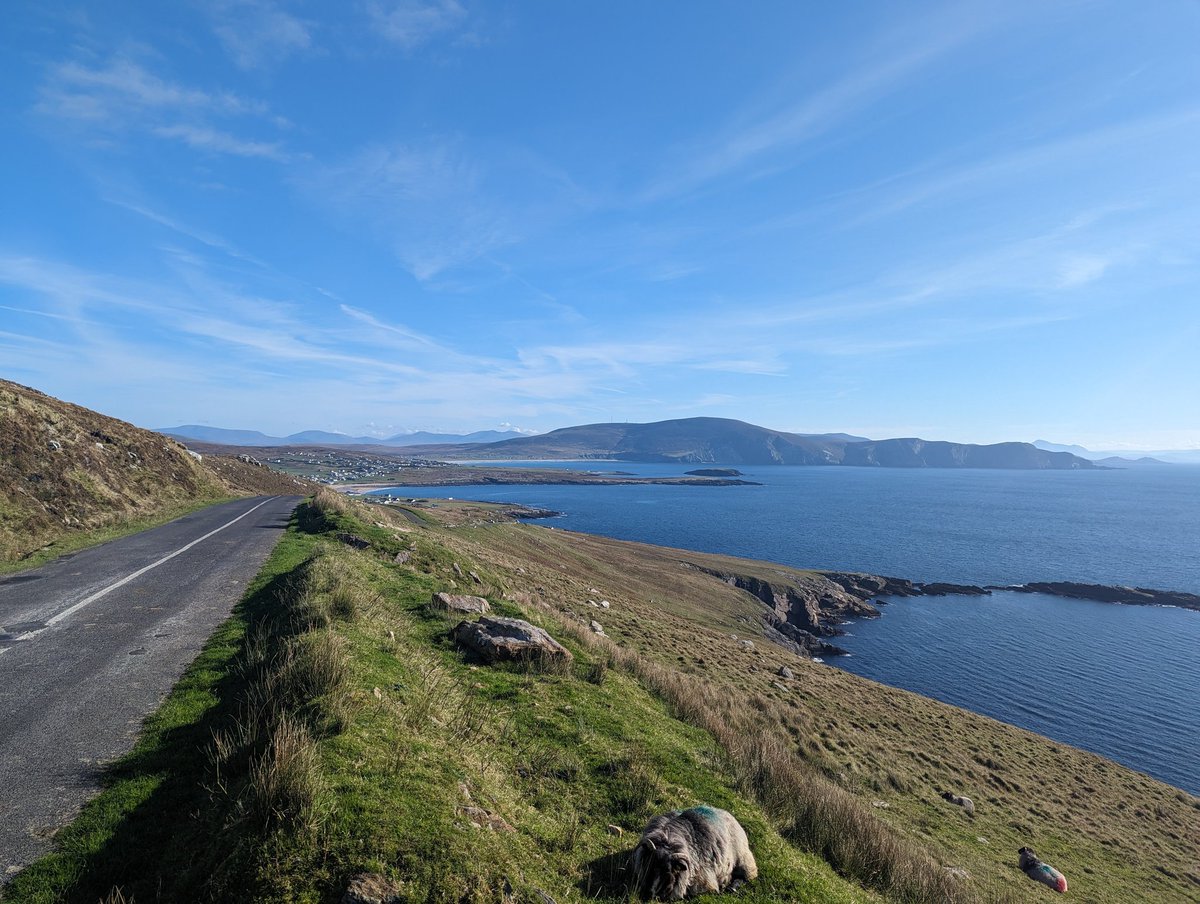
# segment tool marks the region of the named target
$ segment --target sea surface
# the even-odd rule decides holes
[[[746,478],[764,485],[740,487],[531,485],[392,489],[395,495],[517,502],[565,513],[540,524],[656,544],[769,560],[800,567],[861,571],[928,581],[1002,585],[1048,580],[1127,584],[1200,593],[1200,466],[1176,465],[1145,470],[1073,471],[928,470],[738,466]],[[831,665],[967,708],[1104,755],[1200,796],[1200,611],[1117,605],[1000,591],[988,597],[907,598],[890,601],[881,619],[855,622],[838,642],[853,655],[829,660]],[[600,462],[511,463],[505,466],[558,467],[673,477],[694,466]]]

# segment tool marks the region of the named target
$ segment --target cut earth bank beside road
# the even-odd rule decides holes
[[[811,572],[510,523],[488,523],[487,507],[462,504],[399,513],[323,493],[286,539],[233,621],[218,633],[105,794],[62,839],[62,849],[13,883],[13,900],[96,899],[118,885],[139,899],[175,889],[242,890],[252,899],[336,898],[359,870],[380,871],[399,883],[402,899],[547,893],[560,902],[582,894],[617,900],[616,871],[649,813],[704,801],[731,810],[747,826],[763,876],[738,896],[750,900],[847,900],[1032,901],[1041,892],[1016,869],[1016,850],[1027,843],[1069,875],[1074,893],[1102,902],[1195,900],[1200,813],[1196,799],[1110,762],[973,714],[822,666],[765,640],[762,601],[712,573],[805,584]],[[442,590],[484,595],[501,614],[532,619],[569,646],[576,663],[558,674],[471,666],[446,636],[453,623],[424,609],[430,593]],[[974,799],[974,817],[940,798],[947,789]],[[491,829],[471,827],[480,810]]]

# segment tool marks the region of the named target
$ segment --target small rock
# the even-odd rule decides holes
[[[609,609],[610,605],[609,601],[605,600],[601,600],[599,604],[600,608],[605,609]]]
[[[412,551],[405,550],[397,553],[393,560],[393,564],[405,564],[411,559]]]
[[[335,535],[337,540],[355,549],[367,549],[370,545],[370,541],[357,535],[346,532],[340,532]]]
[[[472,570],[467,573],[473,581],[478,585],[482,586],[484,582],[476,572]]]
[[[377,700],[383,700],[383,694],[381,688],[376,685],[373,689],[373,694]]]
[[[617,837],[621,837],[623,834],[623,830],[621,827],[614,824],[608,824],[606,827],[606,831],[611,835]]]
[[[747,640],[743,640],[739,642],[739,643],[743,650],[748,651],[754,650],[755,646],[753,641]]]
[[[48,442],[48,447],[50,451],[60,451],[62,447],[58,441],[52,440]]]
[[[795,676],[791,669],[785,665],[779,668],[778,673],[782,677],[786,679],[793,679]]]
[[[886,809],[890,807],[888,803],[882,800],[874,800],[871,802],[871,806],[878,809]]]
[[[458,782],[458,789],[464,800],[469,801],[473,800],[469,789],[465,782]]]
[[[401,900],[401,885],[396,881],[377,873],[360,873],[351,878],[340,904],[398,904]]]
[[[458,812],[464,816],[470,823],[480,828],[486,828],[493,831],[516,832],[515,828],[502,817],[483,808],[471,806],[458,807]]]
[[[457,562],[453,562],[452,565],[453,570],[457,576],[461,578],[464,576],[462,570],[460,566]]]
[[[965,881],[970,879],[970,874],[965,868],[954,866],[945,866],[944,869],[947,873],[957,879]]]
[[[779,681],[772,681],[772,686],[782,691],[787,691],[787,687]]]
[[[476,596],[451,594],[443,592],[436,592],[426,607],[431,611],[467,614],[487,614],[490,610],[490,606],[485,598]]]
[[[595,633],[602,636],[605,632],[602,626],[598,621],[592,620],[590,624],[591,630]]]

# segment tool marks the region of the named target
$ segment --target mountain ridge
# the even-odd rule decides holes
[[[799,434],[779,431],[731,419],[698,417],[640,424],[602,423],[567,427],[534,436],[520,437],[493,443],[457,447],[418,447],[424,454],[487,460],[547,460],[604,459],[633,462],[694,463],[717,463],[727,465],[785,465],[895,467],[1062,469],[1084,470],[1104,467],[1070,453],[1040,450],[1030,443],[966,444],[910,438],[847,441],[848,434]]]
[[[444,445],[493,442],[524,435],[514,431],[484,430],[466,434],[435,433],[424,431],[407,434],[397,434],[390,437],[352,436],[336,432],[317,430],[300,431],[284,437],[272,436],[256,430],[233,429],[193,424],[186,424],[173,427],[157,428],[153,431],[186,441],[190,440],[221,445],[262,447],[288,445],[362,445],[402,447],[433,444]]]

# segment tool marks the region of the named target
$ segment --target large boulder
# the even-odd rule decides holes
[[[475,653],[486,662],[511,661],[553,663],[566,663],[572,660],[572,654],[545,631],[521,619],[492,616],[485,616],[476,621],[463,621],[454,628],[452,634],[457,643]]]
[[[433,595],[427,607],[432,611],[444,612],[460,614],[487,614],[490,610],[490,606],[485,598],[475,596],[438,592]]]

